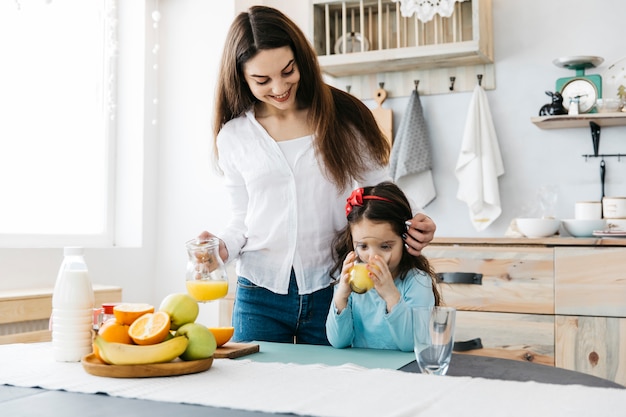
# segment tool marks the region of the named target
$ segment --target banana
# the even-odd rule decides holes
[[[184,352],[188,345],[188,339],[183,336],[175,337],[161,343],[150,345],[135,345],[112,342],[108,342],[99,336],[96,336],[94,342],[98,349],[99,355],[106,363],[114,365],[135,365],[159,363],[169,362],[176,358]]]

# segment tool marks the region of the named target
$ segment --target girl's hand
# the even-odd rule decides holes
[[[408,251],[411,255],[416,256],[422,255],[421,254],[422,249],[430,243],[434,237],[436,226],[432,219],[423,213],[417,213],[411,220],[407,221],[407,226],[406,237],[404,240]]]
[[[373,257],[370,257],[368,264],[368,269],[370,272],[370,276],[374,283],[374,287],[378,293],[385,301],[387,305],[387,313],[391,312],[392,308],[400,301],[400,293],[395,285],[392,275],[385,260],[378,255],[374,255]]]
[[[356,256],[355,252],[350,251],[344,260],[340,277],[338,284],[333,297],[333,301],[337,309],[337,313],[340,313],[347,305],[349,297],[352,291],[349,282],[350,274],[350,270],[354,264]]]

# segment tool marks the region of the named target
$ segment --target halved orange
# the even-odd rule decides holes
[[[221,346],[228,342],[232,337],[234,333],[234,327],[209,327],[209,329],[213,334],[215,338],[217,343],[217,347]]]
[[[138,318],[147,313],[154,313],[154,306],[144,303],[123,303],[115,306],[113,310],[114,316],[118,322],[123,324],[130,325]]]
[[[166,339],[170,333],[170,317],[168,313],[160,311],[155,313],[146,313],[133,322],[129,329],[129,336],[137,345],[149,345],[159,343]]]

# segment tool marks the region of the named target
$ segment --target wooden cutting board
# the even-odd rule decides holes
[[[217,348],[213,356],[215,359],[222,358],[229,358],[231,359],[240,357],[259,352],[260,348],[258,344],[251,344],[241,343],[229,342],[220,347]]]
[[[387,96],[387,92],[383,88],[377,89],[375,100],[379,106],[371,110],[376,120],[379,127],[386,137],[391,145],[393,141],[393,114],[391,109],[382,108],[382,104],[385,100]]]

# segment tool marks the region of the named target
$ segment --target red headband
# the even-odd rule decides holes
[[[355,206],[363,206],[363,200],[378,200],[393,203],[393,201],[389,199],[382,197],[371,195],[367,195],[363,196],[364,188],[358,188],[353,190],[349,198],[347,199],[347,203],[345,207],[346,216],[350,215],[349,214]]]

